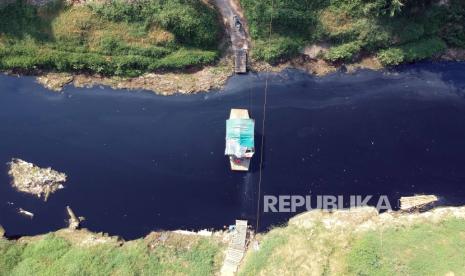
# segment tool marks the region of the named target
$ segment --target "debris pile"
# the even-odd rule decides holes
[[[19,191],[31,194],[36,195],[40,198],[43,197],[46,202],[49,196],[50,195],[60,189],[64,188],[62,184],[66,181],[67,175],[48,168],[41,168],[34,165],[23,160],[14,158],[8,164],[10,168],[8,173],[12,179],[12,185]]]

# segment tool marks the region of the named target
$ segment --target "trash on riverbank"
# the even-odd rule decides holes
[[[63,184],[66,180],[67,176],[63,173],[61,173],[50,168],[41,168],[25,161],[20,159],[13,158],[8,164],[10,168],[8,173],[12,179],[12,184],[18,191],[32,194],[44,199],[45,202],[50,195],[60,189],[64,188]]]
[[[46,88],[52,91],[59,92],[61,92],[64,87],[65,86],[73,81],[74,77],[73,75],[66,73],[49,73],[47,74],[41,75],[37,77],[37,82],[42,85]]]

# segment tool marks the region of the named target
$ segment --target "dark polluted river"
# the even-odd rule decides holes
[[[239,218],[255,223],[259,174],[259,164],[262,133],[261,129],[265,74],[234,76],[223,91],[193,95],[159,96],[143,91],[120,91],[102,87],[87,89],[67,87],[61,95],[45,90],[30,77],[0,76],[0,223],[10,236],[38,234],[66,227],[66,205],[70,205],[77,214],[86,217],[85,228],[120,235],[127,239],[140,237],[154,230],[221,228]],[[264,147],[263,180],[261,186],[261,195],[282,195],[360,195],[387,196],[395,206],[400,196],[418,194],[437,194],[444,205],[465,205],[465,63],[424,63],[399,68],[392,72],[360,71],[354,74],[337,73],[322,78],[312,77],[296,71],[288,71],[270,76]],[[225,123],[231,108],[248,108],[257,124],[256,133],[257,150],[250,173],[231,173],[227,159],[224,155]],[[23,159],[43,167],[51,167],[69,175],[65,188],[52,195],[46,203],[32,196],[17,192],[11,187],[6,164],[13,157]],[[260,230],[284,223],[296,213],[261,213]],[[18,214],[18,207],[35,213],[33,220]]]

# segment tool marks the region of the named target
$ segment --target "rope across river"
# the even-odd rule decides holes
[[[267,72],[265,79],[264,99],[263,104],[263,108],[262,131],[260,157],[259,173],[258,190],[257,208],[256,221],[256,229],[257,233],[259,230],[260,217],[261,193],[261,187],[263,176],[263,167],[264,147],[265,127],[266,119],[267,105],[268,83],[269,79],[269,75]],[[273,21],[274,1],[275,0],[271,0],[271,11],[269,27],[269,32],[268,47],[272,48],[271,47],[272,25]]]

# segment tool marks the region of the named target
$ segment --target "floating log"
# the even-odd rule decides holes
[[[77,217],[70,207],[68,206],[66,206],[67,211],[69,216],[69,221],[68,219],[69,224],[68,228],[74,230],[79,229],[81,222],[85,219],[82,217]]]
[[[18,211],[21,215],[22,214],[31,218],[35,217],[34,216],[34,214],[33,213],[28,211],[21,208],[20,207]]]
[[[429,207],[433,204],[438,201],[438,200],[437,196],[433,195],[415,195],[417,196],[407,197],[401,197],[400,200],[400,209],[403,211],[409,211],[420,210]]]

